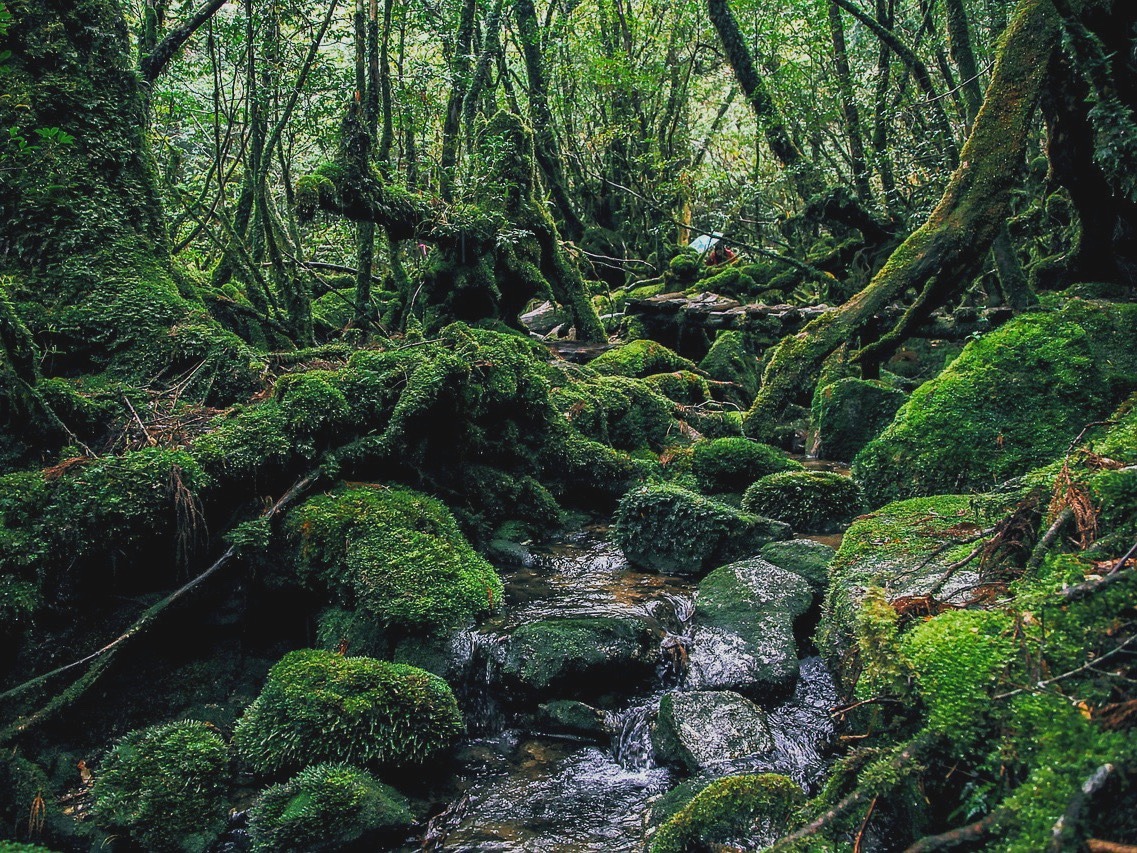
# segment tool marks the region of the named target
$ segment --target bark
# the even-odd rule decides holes
[[[850,151],[850,163],[854,185],[858,198],[865,203],[871,199],[860,115],[855,97],[845,37],[844,26],[840,10],[830,3],[828,10],[831,40],[833,45],[834,61],[843,118]]]
[[[748,436],[770,439],[787,406],[810,393],[823,360],[841,345],[857,336],[885,306],[913,287],[924,294],[919,309],[902,321],[902,328],[919,323],[966,285],[1006,219],[1019,163],[1023,160],[1032,119],[1059,34],[1059,17],[1051,0],[1021,0],[1011,23],[983,105],[961,155],[961,161],[935,210],[924,224],[905,240],[867,287],[835,311],[820,318],[792,337],[785,339],[771,354],[761,389],[743,425]]]
[[[464,0],[450,65],[451,85],[444,122],[440,160],[440,196],[447,202],[453,202],[454,182],[458,159],[459,135],[463,104],[470,81],[470,55],[473,41],[476,5],[475,0]]]
[[[191,17],[170,32],[146,52],[140,63],[140,69],[144,80],[148,83],[152,83],[158,78],[181,47],[225,4],[226,0],[207,0]]]

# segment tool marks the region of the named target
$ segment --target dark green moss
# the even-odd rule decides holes
[[[820,458],[849,461],[870,441],[882,432],[891,422],[907,395],[878,381],[857,379],[849,377],[819,388],[814,396],[811,414],[812,425],[816,435],[815,451]]]
[[[742,508],[747,512],[783,521],[796,531],[815,533],[839,532],[863,509],[863,501],[859,487],[850,479],[834,473],[819,471],[786,471],[761,478],[748,487],[743,495]]]
[[[824,592],[828,585],[828,568],[836,552],[833,548],[809,539],[799,539],[781,542],[773,542],[763,547],[759,552],[759,556],[779,567],[806,579],[815,592]]]
[[[758,479],[777,472],[801,470],[801,464],[790,458],[781,450],[741,437],[726,437],[698,443],[693,447],[692,470],[701,489],[709,493],[726,492],[741,492]]]
[[[713,343],[707,354],[699,364],[699,368],[714,380],[737,384],[740,393],[736,402],[748,406],[757,392],[760,382],[758,362],[744,333],[736,330],[721,330],[716,335]]]
[[[598,376],[558,388],[553,393],[554,404],[584,436],[622,450],[632,451],[647,447],[658,450],[670,441],[678,441],[682,434],[676,418],[675,404],[653,390],[642,380],[621,376]]]
[[[233,749],[244,764],[261,776],[287,772],[322,761],[342,761],[359,765],[404,766],[424,763],[448,748],[462,729],[462,720],[450,688],[440,678],[417,668],[363,657],[345,657],[331,651],[303,650],[288,654],[272,668],[264,688],[239,721],[233,735]]]
[[[686,406],[698,406],[706,403],[712,398],[707,380],[690,370],[678,370],[673,372],[653,374],[646,377],[645,382],[655,391],[676,403]]]
[[[645,485],[630,492],[620,501],[612,534],[631,562],[654,570],[686,574],[700,574],[732,559],[754,553],[770,540],[789,538],[787,525],[738,511],[727,505],[674,485]]]
[[[194,721],[181,721],[135,731],[121,738],[100,764],[94,783],[92,815],[100,827],[124,832],[148,850],[202,853],[209,849],[226,825],[228,811],[225,797],[228,785],[229,758],[227,745],[210,725]]]
[[[404,830],[414,821],[406,799],[392,788],[378,781],[364,771],[346,764],[323,763],[305,768],[287,782],[270,787],[261,794],[249,813],[249,834],[253,851],[264,853],[287,850],[320,851],[336,851],[377,833]]]

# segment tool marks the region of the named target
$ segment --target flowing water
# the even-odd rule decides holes
[[[459,691],[471,738],[459,748],[458,792],[444,812],[433,819],[419,850],[454,851],[642,851],[644,831],[652,801],[683,778],[654,760],[649,730],[664,691],[698,687],[686,662],[698,643],[709,639],[690,635],[696,589],[690,580],[634,571],[607,538],[607,528],[598,524],[534,549],[529,557],[501,570],[506,584],[507,611],[495,621],[457,637],[453,651],[466,675]],[[661,640],[655,680],[648,688],[622,695],[606,695],[599,701],[606,737],[590,739],[550,735],[528,715],[501,705],[498,683],[508,632],[519,625],[541,619],[567,616],[630,616],[650,624]],[[770,753],[714,768],[715,772],[785,772],[807,789],[814,789],[825,769],[824,746],[833,732],[829,712],[836,699],[830,676],[818,657],[801,660],[801,677],[791,698],[768,710],[775,747]]]

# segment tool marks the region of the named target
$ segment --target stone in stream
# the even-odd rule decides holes
[[[764,546],[757,555],[778,567],[798,575],[808,581],[816,594],[823,594],[828,585],[828,567],[836,552],[832,547],[810,539],[797,539],[770,543]]]
[[[590,695],[597,696],[613,689],[630,689],[649,678],[653,673],[658,656],[659,635],[646,622],[632,618],[610,617],[575,617],[547,619],[522,625],[513,631],[508,641],[502,672],[503,677],[524,692],[545,697]]]
[[[823,471],[786,471],[763,477],[750,485],[743,494],[742,509],[747,512],[776,519],[790,525],[794,530],[815,533],[835,533],[847,526],[863,509],[863,498],[859,486],[849,478],[835,473]]]
[[[540,705],[534,719],[535,727],[552,734],[567,735],[601,741],[607,740],[611,733],[606,725],[604,712],[585,703],[573,700],[555,700]]]
[[[675,692],[666,694],[661,700],[658,717],[652,732],[652,741],[658,760],[662,763],[682,766],[693,773],[751,756],[769,753],[774,749],[774,741],[765,713],[751,701],[733,691],[709,691],[705,692]]]
[[[700,690],[728,689],[752,693],[778,692],[790,687],[797,677],[799,668],[793,621],[808,611],[813,599],[812,589],[805,579],[760,558],[751,558],[726,565],[710,573],[699,585],[693,624],[693,638],[688,657],[687,686]]]

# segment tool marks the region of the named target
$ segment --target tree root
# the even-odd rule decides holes
[[[80,659],[35,677],[0,694],[0,701],[11,699],[65,672],[90,664],[86,671],[68,687],[37,710],[21,717],[0,732],[0,745],[5,745],[45,722],[81,697],[100,677],[113,661],[118,652],[132,640],[145,633],[163,613],[229,564],[240,552],[239,546],[233,544],[204,571],[149,608],[123,633],[99,649]],[[261,520],[270,521],[293,503],[322,477],[322,472],[318,469],[300,478],[273,504],[260,515]]]

